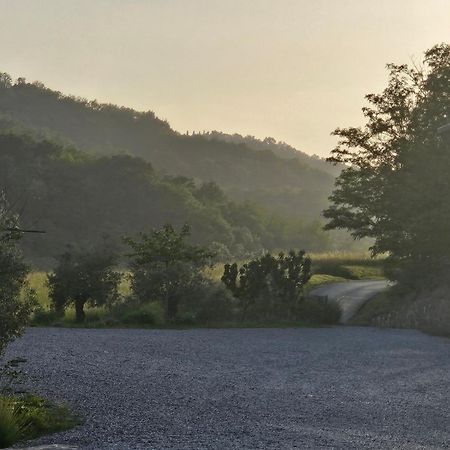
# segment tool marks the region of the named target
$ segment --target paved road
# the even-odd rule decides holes
[[[360,307],[373,296],[387,288],[390,284],[390,282],[386,280],[381,280],[379,281],[352,281],[337,283],[331,283],[321,287],[312,291],[311,294],[321,296],[326,296],[330,300],[334,300],[340,305],[342,310],[341,323],[347,323]]]
[[[33,389],[54,399],[66,400],[86,417],[84,424],[76,429],[39,440],[36,445],[54,442],[76,445],[83,449],[107,450],[148,449],[428,449],[450,448],[450,340],[429,336],[413,331],[349,327],[335,327],[318,329],[276,329],[192,330],[188,331],[152,330],[32,329],[9,347],[8,356],[22,356],[28,359],[29,382]]]

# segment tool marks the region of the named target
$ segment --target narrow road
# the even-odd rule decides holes
[[[362,305],[368,300],[385,289],[390,285],[390,282],[386,280],[382,280],[378,281],[352,281],[337,283],[331,283],[316,289],[311,292],[312,295],[327,297],[329,300],[336,301],[340,306],[342,310],[342,314],[340,322],[344,324],[348,322]]]

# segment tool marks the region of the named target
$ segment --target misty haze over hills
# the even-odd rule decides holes
[[[324,161],[297,151],[285,144],[278,144],[271,140],[259,141],[255,139],[230,136],[215,132],[207,135],[182,135],[172,130],[168,123],[157,118],[153,112],[138,112],[128,108],[74,98],[46,88],[40,83],[31,84],[20,78],[16,83],[4,82],[0,91],[0,112],[26,128],[49,131],[52,136],[57,136],[75,144],[79,149],[100,155],[109,155],[123,153],[141,157],[152,163],[155,170],[172,175],[182,175],[201,181],[215,181],[235,200],[251,200],[282,214],[310,219],[318,217],[325,206],[334,181],[333,168]]]
[[[24,239],[26,254],[34,260],[56,256],[68,243],[99,242],[105,234],[118,243],[122,236],[170,222],[179,227],[186,221],[193,227],[193,240],[205,244],[215,243],[223,254],[245,255],[249,252],[303,246],[309,250],[326,250],[350,244],[345,234],[323,232],[320,217],[334,182],[333,174],[339,170],[319,158],[311,156],[268,138],[262,141],[250,136],[229,135],[218,132],[190,135],[183,135],[172,130],[167,122],[157,118],[153,112],[138,112],[128,108],[70,97],[46,88],[42,83],[26,83],[23,78],[13,82],[7,74],[2,74],[0,82],[0,175],[5,189],[20,208],[23,222],[28,225],[37,225],[47,230],[53,238]]]

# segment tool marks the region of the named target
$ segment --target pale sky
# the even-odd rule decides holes
[[[450,0],[0,0],[0,71],[8,72],[15,78],[23,75],[29,81],[39,80],[51,88],[92,99],[153,111],[180,132],[211,130],[254,135],[260,138],[270,136],[287,142],[308,153],[327,155],[336,143],[330,132],[338,126],[356,125],[362,122],[361,110],[365,93],[381,91],[386,82],[385,63],[420,61],[423,51],[437,43],[450,41]]]

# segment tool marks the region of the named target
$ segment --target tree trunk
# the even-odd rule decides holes
[[[84,306],[85,302],[84,299],[79,298],[75,300],[75,304],[76,320],[78,323],[84,322],[85,317]]]
[[[167,301],[167,317],[169,322],[170,322],[174,321],[178,313],[178,301],[176,298],[168,296]]]

